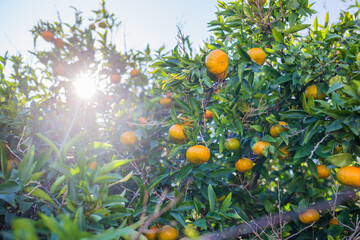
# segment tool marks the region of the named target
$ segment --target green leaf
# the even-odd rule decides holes
[[[178,173],[176,180],[178,182],[185,178],[186,177],[191,173],[192,169],[193,168],[189,165],[191,164],[188,164],[186,165],[180,169],[180,171]]]
[[[171,150],[169,154],[168,159],[170,159],[176,155],[177,155],[177,154],[184,146],[184,144],[179,144],[175,146],[171,149]]]
[[[72,146],[73,146],[79,142],[88,132],[88,131],[81,133],[75,136],[65,143],[67,144],[64,145],[63,152],[63,156],[67,156],[68,153]]]
[[[220,212],[225,213],[226,213],[226,212],[230,206],[231,204],[232,193],[229,193],[228,195],[223,202],[221,208],[220,207]]]
[[[148,188],[148,192],[149,191],[153,188],[162,180],[166,177],[170,175],[167,173],[162,175],[161,175],[153,179],[150,184]]]
[[[202,230],[206,230],[207,228],[206,220],[204,219],[198,219],[192,223],[194,225],[201,228]]]
[[[51,199],[49,195],[39,188],[29,187],[28,187],[24,189],[24,191],[36,197],[40,198],[45,201],[49,202],[56,206],[57,206],[53,200]]]
[[[293,33],[300,31],[309,27],[310,26],[312,25],[310,24],[297,24],[299,25],[295,25],[286,30],[285,32],[290,34]]]
[[[275,40],[280,43],[284,43],[284,39],[283,35],[274,28],[272,28],[272,33]]]
[[[212,173],[211,173],[210,177],[213,178],[217,179],[234,172],[235,170],[235,168],[227,168],[223,169],[216,170]]]
[[[39,133],[37,133],[36,136],[37,136],[44,141],[50,146],[50,148],[54,150],[54,151],[57,155],[60,161],[63,162],[63,159],[59,149],[56,146],[51,140]]]
[[[175,219],[185,228],[187,227],[187,225],[184,218],[180,212],[170,212],[170,215]]]
[[[102,167],[101,166],[100,173],[102,175],[107,173],[119,167],[135,160],[136,159],[125,159],[121,160],[113,160]]]
[[[23,187],[26,183],[27,183],[30,178],[32,173],[35,168],[36,164],[35,166],[34,161],[35,147],[34,144],[26,154],[24,158],[21,162],[19,168],[19,179]]]
[[[318,176],[317,167],[313,160],[312,159],[308,159],[308,161],[307,161],[309,169],[312,174],[313,175],[317,178]]]
[[[330,156],[326,158],[329,162],[338,167],[343,167],[348,166],[352,163],[353,159],[352,155],[349,153],[338,153],[338,154]]]
[[[63,176],[58,177],[54,182],[51,187],[50,192],[51,195],[54,194],[59,187],[64,181],[65,179],[65,175],[61,175]]]
[[[214,212],[216,209],[216,195],[213,189],[212,185],[208,185],[208,197],[210,208],[210,212]]]
[[[16,182],[11,181],[7,181],[5,182],[0,184],[0,194],[4,194],[17,193],[21,188],[21,186]]]
[[[12,222],[13,231],[15,239],[30,240],[37,240],[39,239],[37,235],[36,230],[34,226],[34,221],[29,219],[23,218],[17,218]]]

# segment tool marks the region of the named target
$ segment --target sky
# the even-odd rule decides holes
[[[157,49],[163,45],[168,49],[173,48],[176,44],[177,24],[181,27],[184,34],[189,35],[191,40],[195,46],[200,46],[210,35],[207,28],[207,23],[215,19],[215,13],[217,10],[217,0],[111,0],[106,0],[106,6],[110,13],[114,13],[122,22],[121,26],[116,35],[115,43],[120,46],[124,46],[124,34],[126,37],[126,44],[128,48],[143,50],[149,42],[151,49]],[[90,11],[98,8],[101,0],[13,0],[0,0],[0,57],[7,51],[12,54],[24,53],[28,50],[34,50],[33,39],[29,30],[40,20],[51,21],[58,21],[58,11],[63,22],[74,23],[73,11],[69,6],[73,6],[82,11],[85,18],[92,16]],[[324,21],[326,11],[329,11],[330,18],[330,22],[334,22],[338,17],[341,10],[346,8],[352,0],[347,0],[347,3],[337,0],[318,0],[314,6],[318,13],[319,24]],[[311,24],[315,16],[308,20]],[[228,2],[231,0],[222,0]]]

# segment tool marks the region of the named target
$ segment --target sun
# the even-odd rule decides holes
[[[96,83],[96,79],[91,74],[87,73],[80,73],[78,77],[74,82],[73,84],[75,88],[75,90],[81,99],[88,99],[94,96],[96,92],[97,88]]]

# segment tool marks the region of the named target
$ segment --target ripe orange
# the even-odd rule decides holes
[[[225,142],[224,147],[225,145],[225,149],[227,149],[229,151],[237,151],[235,150],[239,149],[240,145],[240,143],[237,139],[233,138],[229,139],[228,138]]]
[[[204,146],[200,145],[196,145],[189,148],[186,153],[186,157],[189,162],[197,164],[202,164],[208,161],[210,157],[210,152],[208,148]]]
[[[54,40],[54,34],[51,32],[47,30],[45,32],[44,30],[41,34],[41,35],[45,41],[50,42]]]
[[[235,167],[239,172],[243,173],[249,171],[253,168],[253,161],[248,158],[245,157],[240,159],[236,162]]]
[[[98,164],[98,163],[94,161],[92,162],[91,163],[89,166],[90,169],[93,170],[95,169]]]
[[[271,144],[268,142],[262,141],[258,141],[260,142],[255,143],[253,147],[252,146],[252,150],[254,154],[260,156],[258,155],[263,155],[263,152],[266,146],[270,146]]]
[[[280,146],[279,151],[283,154],[285,155],[283,156],[280,155],[278,158],[282,160],[284,160],[290,157],[290,155],[291,155],[289,151],[287,150],[289,146],[287,145],[285,145],[281,147]]]
[[[271,136],[277,138],[275,137],[279,137],[280,133],[285,131],[289,129],[286,129],[288,128],[282,127],[287,125],[287,123],[283,121],[279,121],[279,123],[280,124],[271,126],[270,130],[270,134]]]
[[[91,31],[92,30],[95,30],[96,27],[94,23],[93,22],[90,26]]]
[[[139,117],[138,120],[141,124],[146,124],[147,119],[144,117]]]
[[[187,136],[185,135],[185,131],[184,127],[180,124],[173,124],[169,129],[169,138],[171,142],[176,143],[185,143],[187,140]]]
[[[345,166],[347,167],[343,167],[337,172],[336,177],[338,181],[342,184],[355,187],[360,187],[360,169],[359,167],[349,166]]]
[[[343,151],[343,149],[342,144],[338,144],[335,148],[335,154],[339,153],[339,152]]]
[[[102,21],[104,22],[101,22],[97,25],[101,28],[106,28],[107,26],[106,22]]]
[[[213,118],[213,113],[211,111],[207,110],[206,109],[204,117],[207,119],[209,119]]]
[[[171,104],[172,102],[170,98],[163,98],[160,100],[160,104],[163,106],[167,106]]]
[[[310,85],[312,86],[308,86],[305,91],[305,96],[308,100],[310,97],[311,96],[313,96],[314,99],[318,99],[321,100],[325,99],[326,96],[322,91],[320,95],[317,94],[319,94],[317,88],[317,86],[315,85]]]
[[[264,63],[266,59],[266,55],[264,51],[262,49],[258,48],[253,48],[251,49],[247,52],[253,61],[262,66]]]
[[[120,142],[124,145],[128,146],[136,144],[138,142],[138,138],[137,137],[134,133],[133,131],[127,131],[123,133],[120,137]]]
[[[329,227],[333,225],[339,225],[338,220],[335,216],[334,218],[332,218],[329,222]]]
[[[157,239],[160,240],[176,240],[179,234],[179,231],[171,226],[170,225],[167,225],[163,226],[157,236]]]
[[[150,240],[156,240],[156,236],[158,233],[160,229],[159,228],[155,226],[151,226],[149,230],[148,229],[147,233],[144,234],[147,239]]]
[[[320,216],[318,211],[314,209],[307,209],[305,212],[299,215],[299,219],[302,223],[307,224],[309,224],[315,222],[319,220]]]
[[[212,51],[206,56],[205,63],[207,68],[209,72],[215,75],[220,74],[226,71],[229,63],[227,54],[223,51],[218,49]]]
[[[65,44],[63,40],[60,38],[55,38],[53,44],[54,42],[55,47],[61,49],[59,48],[63,48]]]
[[[130,76],[134,78],[135,77],[139,75],[139,71],[137,69],[133,69],[130,73]]]
[[[219,74],[215,74],[215,81],[223,81],[227,76],[228,72],[226,69],[225,71]]]
[[[248,0],[249,5],[256,6],[262,6],[266,4],[267,0]]]
[[[58,63],[58,65],[57,63],[53,69],[55,75],[64,75],[65,73],[65,67],[60,63]]]
[[[110,80],[112,84],[113,83],[115,84],[120,82],[121,81],[121,77],[120,74],[116,73],[112,73],[110,76]]]
[[[326,168],[326,166],[322,164],[318,165],[317,166],[318,177],[321,179],[324,179],[330,176],[331,174],[331,169]]]

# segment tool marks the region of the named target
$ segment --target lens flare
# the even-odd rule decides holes
[[[79,76],[74,82],[75,91],[76,91],[80,98],[84,99],[88,99],[94,96],[96,92],[97,88],[96,83],[96,79],[91,74],[87,73],[83,73],[79,75]]]

